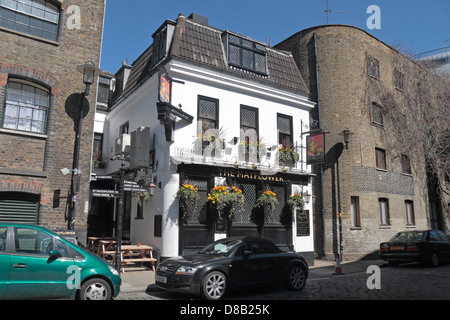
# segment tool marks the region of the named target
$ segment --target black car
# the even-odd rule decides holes
[[[384,242],[380,244],[380,258],[387,261],[391,264],[396,264],[408,262],[421,262],[429,264],[433,266],[438,266],[440,262],[446,261],[450,260],[450,240],[446,234],[439,230],[425,230],[423,231],[407,231],[398,233],[388,242]]]
[[[156,271],[156,285],[161,288],[170,291],[200,295],[209,300],[217,300],[222,298],[229,288],[242,286],[268,284],[276,282],[286,283],[290,290],[300,290],[304,287],[308,274],[308,266],[304,257],[298,254],[281,251],[272,241],[250,237],[232,237],[216,241],[208,245],[196,254],[168,259],[160,263]]]

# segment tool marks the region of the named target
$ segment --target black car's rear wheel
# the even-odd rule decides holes
[[[227,289],[226,276],[222,272],[218,271],[214,271],[209,273],[203,278],[202,283],[202,294],[205,299],[212,300],[217,300],[221,299],[224,295]]]
[[[294,265],[289,269],[287,277],[287,284],[290,290],[291,290],[297,291],[302,290],[306,283],[306,278],[307,278],[305,269],[300,265]]]

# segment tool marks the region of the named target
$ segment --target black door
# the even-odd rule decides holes
[[[232,183],[242,190],[245,197],[245,203],[243,211],[236,211],[230,232],[231,236],[253,236],[272,240],[277,246],[287,248],[292,246],[292,219],[287,209],[286,205],[287,197],[289,193],[290,185],[286,183],[265,183],[241,180],[237,180]],[[265,213],[260,210],[255,209],[256,200],[265,189],[269,189],[277,194],[278,205],[272,214]]]
[[[194,253],[198,252],[201,248],[214,241],[214,222],[212,218],[212,214],[208,212],[209,208],[207,204],[207,196],[212,184],[211,179],[202,177],[190,176],[183,175],[182,179],[182,184],[190,184],[197,188],[199,193],[200,197],[196,210],[191,210],[184,214],[179,220],[180,231],[179,244],[179,255]]]

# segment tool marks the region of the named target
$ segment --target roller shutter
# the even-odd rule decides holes
[[[15,193],[0,193],[0,222],[7,223],[37,224],[37,221],[39,209],[39,201],[38,196],[34,195]]]

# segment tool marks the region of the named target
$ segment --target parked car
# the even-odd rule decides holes
[[[42,227],[26,225],[0,223],[0,299],[54,299],[77,298],[83,300],[107,300],[111,299],[119,294],[121,281],[119,274],[111,264],[52,232]]]
[[[389,242],[384,242],[380,244],[380,255],[381,259],[385,260],[392,264],[396,264],[408,262],[421,262],[429,264],[433,266],[438,266],[440,262],[446,261],[450,261],[450,240],[446,234],[439,230],[426,230],[422,231],[406,231],[397,233]]]
[[[282,252],[272,241],[251,237],[232,237],[216,241],[208,245],[196,254],[168,259],[160,263],[156,271],[156,286],[166,290],[197,295],[201,295],[205,298],[211,300],[221,299],[229,289],[241,286],[267,284],[278,282],[284,283],[292,290],[301,290],[305,285],[308,275],[308,265],[303,256],[294,253]]]

